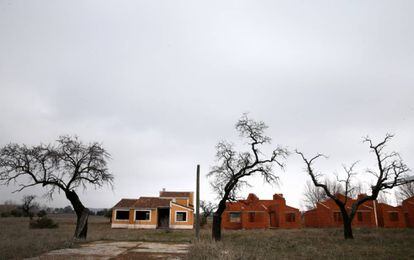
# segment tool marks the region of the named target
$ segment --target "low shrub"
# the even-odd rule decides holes
[[[21,210],[17,209],[12,209],[14,210],[10,210],[12,211],[10,212],[12,216],[17,217],[21,217],[23,216],[23,212]]]
[[[2,212],[1,215],[1,217],[10,217],[11,215],[11,213],[9,212]]]
[[[56,223],[51,219],[46,216],[44,216],[34,221],[31,221],[29,227],[33,229],[42,229],[49,228],[47,229],[56,228],[58,227],[58,224]]]
[[[47,212],[44,210],[40,210],[37,214],[38,217],[41,218],[47,215]]]

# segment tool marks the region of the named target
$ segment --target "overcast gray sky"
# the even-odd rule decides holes
[[[52,142],[60,134],[77,134],[85,141],[101,141],[113,157],[109,165],[115,177],[114,189],[89,190],[79,195],[88,207],[111,207],[121,198],[156,195],[163,187],[173,190],[194,190],[196,164],[202,164],[202,199],[214,200],[205,175],[214,163],[215,144],[222,139],[241,142],[234,129],[235,122],[246,111],[254,119],[265,121],[269,126],[268,134],[273,140],[273,145],[279,144],[293,149],[297,148],[310,155],[319,152],[329,155],[329,159],[317,165],[330,173],[340,169],[342,164],[360,160],[361,170],[374,164],[362,137],[368,134],[378,140],[388,132],[397,134],[389,148],[399,151],[409,166],[414,168],[414,47],[414,1],[155,1],[22,1],[0,0],[0,146],[12,142],[32,144]],[[265,185],[259,177],[251,179],[254,186],[246,189],[241,195],[254,192],[265,199],[274,193],[283,193],[290,205],[300,207],[304,183],[310,178],[303,172],[303,164],[295,154],[288,159],[286,172],[278,172],[281,181],[279,186]],[[41,188],[28,189],[18,194],[10,194],[15,187],[1,186],[0,202],[11,199],[18,201],[25,194],[42,194]],[[64,206],[70,203],[62,196],[56,196],[53,202],[41,201],[53,206]]]

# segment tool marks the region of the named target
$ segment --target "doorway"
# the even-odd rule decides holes
[[[279,220],[278,215],[274,212],[270,212],[270,227],[274,228],[279,227]]]
[[[159,208],[157,209],[158,213],[158,223],[157,228],[164,229],[170,228],[169,227],[169,221],[170,209],[168,208]]]

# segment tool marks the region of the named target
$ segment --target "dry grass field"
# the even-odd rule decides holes
[[[414,229],[355,229],[354,234],[356,238],[352,241],[344,241],[341,229],[305,229],[285,230],[243,231],[237,231],[225,232],[221,243],[216,243],[209,241],[204,241],[195,244],[190,248],[189,259],[414,259]]]
[[[107,219],[100,217],[91,216],[89,224],[88,241],[104,240],[135,241],[192,242],[188,259],[319,259],[323,258],[334,259],[414,259],[414,229],[355,229],[355,239],[351,241],[343,241],[341,229],[311,229],[289,230],[229,231],[223,232],[223,242],[213,243],[210,238],[210,230],[202,230],[202,238],[199,243],[195,243],[192,231],[138,230],[111,229]],[[0,259],[19,259],[39,255],[50,250],[68,247],[74,247],[78,245],[72,242],[72,237],[75,225],[75,217],[71,215],[59,215],[52,218],[60,224],[58,229],[28,229],[29,220],[25,218],[0,218]]]

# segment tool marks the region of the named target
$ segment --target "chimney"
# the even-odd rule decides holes
[[[162,188],[162,191],[165,192],[167,190],[164,188]]]
[[[275,193],[273,196],[273,200],[284,199],[283,194],[279,193]]]

